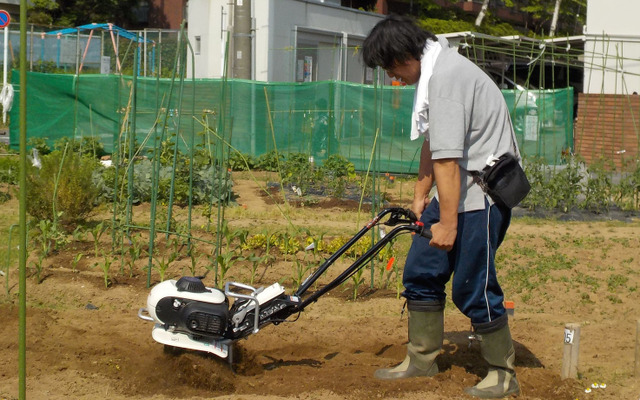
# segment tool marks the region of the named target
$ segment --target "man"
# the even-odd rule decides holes
[[[469,318],[480,343],[482,355],[489,365],[488,375],[475,386],[464,389],[467,393],[480,398],[500,398],[520,392],[514,368],[515,354],[503,301],[503,293],[497,280],[494,262],[496,252],[510,223],[511,209],[493,203],[474,178],[473,172],[483,170],[491,159],[507,153],[519,156],[508,109],[500,90],[487,74],[448,45],[447,41],[419,28],[411,18],[390,15],[374,27],[363,44],[362,55],[365,64],[371,68],[382,67],[390,77],[411,85],[417,84],[412,114],[412,138],[424,137],[412,209],[433,235],[430,241],[416,235],[407,256],[403,279],[409,313],[407,357],[399,366],[376,371],[375,376],[381,379],[395,379],[438,374],[436,359],[442,346],[444,327],[445,285],[452,276],[452,301]],[[434,183],[437,189],[436,197],[430,201],[429,194]]]

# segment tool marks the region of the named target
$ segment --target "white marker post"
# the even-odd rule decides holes
[[[564,336],[564,346],[562,367],[561,374],[561,379],[568,379],[566,378],[576,379],[578,375],[578,361],[579,355],[580,333],[580,325],[572,323],[565,325]]]

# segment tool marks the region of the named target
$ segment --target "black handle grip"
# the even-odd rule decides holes
[[[421,236],[428,239],[432,239],[432,234],[430,230],[423,226],[419,234]]]

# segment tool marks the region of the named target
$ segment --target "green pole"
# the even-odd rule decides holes
[[[19,145],[20,151],[20,161],[19,182],[20,186],[19,199],[19,230],[20,234],[19,263],[19,339],[19,361],[19,400],[26,400],[26,287],[27,235],[26,212],[26,173],[27,163],[26,134],[27,66],[26,55],[27,43],[26,38],[27,0],[20,0],[20,48],[19,52],[20,66],[20,79],[19,115],[20,135]]]
[[[115,127],[115,132],[117,132],[113,139],[114,140],[111,158],[114,165],[114,173],[113,196],[112,219],[112,227],[115,227],[118,212],[119,200],[118,192],[119,178],[119,169],[121,153],[121,139],[123,118],[121,113],[119,113],[118,121]],[[116,91],[117,99],[117,109],[121,109],[122,104],[121,101],[121,89],[124,84],[121,70],[120,72]],[[115,251],[116,237],[116,232],[113,228],[111,232],[112,248],[112,252]]]
[[[134,51],[134,67],[132,79],[132,99],[130,119],[130,125],[128,141],[128,175],[127,190],[128,192],[126,210],[126,225],[131,225],[132,215],[134,179],[134,151],[136,131],[137,98],[137,97],[138,53],[138,51]],[[139,46],[138,37],[136,35],[136,45]],[[111,228],[115,230],[115,225]],[[129,230],[127,228],[127,236]]]
[[[218,182],[218,191],[216,231],[215,264],[214,271],[215,275],[214,282],[218,287],[218,275],[219,265],[218,260],[222,243],[222,227],[224,220],[224,208],[222,204],[220,193],[226,186],[226,173],[224,158],[224,142],[226,127],[227,97],[228,81],[227,60],[229,48],[229,32],[227,34],[225,57],[225,65],[223,75],[221,92],[220,111],[217,127],[218,132],[216,152],[218,163],[218,171],[214,166],[213,171],[214,176],[216,175],[217,181],[214,177],[214,182]],[[213,201],[214,194],[212,190],[211,197],[211,204]],[[209,213],[209,220],[212,218]],[[223,175],[225,178],[223,182]]]
[[[179,145],[182,111],[182,105],[184,90],[184,81],[185,71],[184,66],[186,59],[182,44],[185,42],[185,35],[184,28],[185,24],[183,21],[180,32],[180,39],[178,42],[178,56],[180,60],[178,72],[180,82],[178,98],[175,115],[177,117],[176,132],[172,165],[173,175],[172,173],[170,188],[170,195],[168,205],[168,210],[166,230],[171,232],[171,223],[173,203],[175,195],[175,181],[177,166],[177,161],[179,150]],[[169,239],[169,234],[167,233],[165,238]]]
[[[12,234],[13,230],[18,226],[16,224],[12,224],[9,228],[8,239],[7,251],[6,272],[5,288],[8,301],[10,298],[9,294],[10,290],[9,283],[9,274],[11,259],[11,250]]]
[[[193,170],[195,146],[195,112],[196,90],[195,65],[195,55],[192,47],[188,39],[186,42],[191,56],[192,66],[192,108],[191,106],[192,113],[191,124],[190,145],[189,182],[189,195],[187,231],[188,233],[188,254],[191,254],[191,246],[192,242],[191,238],[192,218],[193,196]]]
[[[152,256],[154,249],[154,243],[156,228],[155,226],[157,201],[158,181],[156,173],[159,163],[159,153],[157,148],[158,144],[158,134],[157,123],[154,123],[154,132],[153,145],[154,153],[152,165],[152,180],[151,197],[150,201],[151,205],[150,215],[149,238],[149,255],[150,253],[146,286],[150,287],[151,270],[152,264]],[[160,84],[161,66],[158,64],[158,72],[156,75],[156,122],[160,119]],[[159,48],[159,52],[162,53],[162,43],[160,39]]]
[[[374,132],[380,137],[380,133],[382,125],[383,90],[384,78],[381,79],[381,69],[377,68],[374,83]],[[372,168],[371,175],[372,181],[371,204],[371,213],[373,218],[377,213],[378,206],[377,195],[377,184],[379,165],[379,158],[380,146],[378,145],[377,140],[373,142],[375,147],[371,153],[372,161]],[[373,257],[370,262],[371,269],[370,276],[371,281],[369,287],[374,288],[375,266],[375,257]],[[376,230],[371,230],[371,244],[375,243],[377,236]]]
[[[149,247],[149,260],[148,265],[146,286],[150,288],[151,282],[151,275],[153,255],[155,241],[156,225],[156,216],[160,162],[160,152],[158,149],[158,134],[157,129],[154,128],[154,135],[153,148],[154,150],[152,166],[152,181],[150,205]],[[156,79],[156,89],[157,87],[156,104],[157,118],[160,119],[159,110],[159,73]],[[160,132],[163,134],[164,130]]]
[[[217,142],[223,145],[223,141],[219,140],[220,137],[224,138],[224,121],[226,117],[225,113],[226,111],[228,76],[228,56],[230,45],[230,39],[229,32],[227,32],[223,73],[221,81],[221,90],[219,112],[217,123],[217,128],[218,138],[215,139],[214,146],[215,147]],[[214,194],[212,191],[209,203],[208,214],[207,230],[210,230],[211,220],[211,215],[213,208]],[[221,176],[219,172],[217,174],[215,167],[215,162],[211,161],[214,166],[212,170],[214,182],[221,182],[218,180]],[[220,208],[218,205],[217,228],[217,234],[220,243]],[[215,148],[214,149],[216,160],[219,155],[219,150]],[[218,251],[219,246],[217,246],[215,255],[216,260],[219,254]],[[215,268],[216,280],[217,278],[217,263]]]
[[[153,264],[153,252],[155,240],[156,226],[155,222],[156,218],[157,202],[160,165],[160,152],[157,146],[157,135],[155,135],[154,142],[154,151],[152,187],[151,209],[150,216],[149,252],[147,275],[147,287],[151,286],[150,285],[152,268]],[[166,111],[163,118],[163,124],[161,132],[160,143],[164,140],[171,103],[178,64],[180,38],[184,27],[184,20],[181,29],[179,32],[179,37],[177,43],[171,81],[167,98],[167,104]]]

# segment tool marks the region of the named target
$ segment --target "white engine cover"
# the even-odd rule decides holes
[[[214,304],[221,304],[225,302],[226,296],[220,290],[213,288],[206,288],[210,291],[201,293],[195,293],[183,291],[178,291],[176,285],[177,280],[168,280],[160,283],[153,287],[147,299],[147,313],[156,321],[162,323],[156,315],[156,305],[162,298],[169,297],[174,297],[198,301]]]

